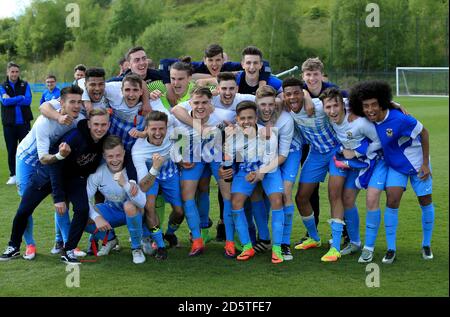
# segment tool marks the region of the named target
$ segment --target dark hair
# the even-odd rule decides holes
[[[85,80],[88,81],[89,78],[92,77],[100,77],[105,78],[105,70],[102,68],[97,67],[94,67],[87,69],[85,76]]]
[[[125,82],[129,82],[134,86],[139,86],[142,90],[142,78],[135,74],[127,74],[122,81],[122,89],[123,87]]]
[[[210,58],[220,54],[223,58],[223,49],[220,45],[216,44],[211,44],[205,49],[204,53],[204,57],[206,58]]]
[[[364,117],[362,102],[366,100],[376,98],[381,108],[384,110],[391,108],[392,92],[390,85],[387,82],[378,80],[373,80],[371,81],[367,81],[361,82],[352,87],[350,91],[349,98],[349,105],[352,112],[356,115]]]
[[[56,76],[51,74],[49,75],[47,75],[46,79],[52,78],[53,79],[56,81],[57,81]]]
[[[236,81],[236,75],[231,72],[220,72],[217,76],[217,82],[220,83],[222,81],[227,81],[231,80]]]
[[[283,90],[287,87],[292,87],[297,86],[301,88],[302,89],[304,82],[300,79],[293,77],[288,77],[283,80],[282,85]]]
[[[206,96],[210,99],[212,98],[212,94],[211,90],[207,87],[195,87],[191,93],[191,96],[198,95],[202,96]]]
[[[127,60],[125,57],[121,57],[118,62],[118,64],[122,66]]]
[[[78,70],[85,72],[86,72],[87,69],[85,65],[83,64],[79,64],[74,67],[74,72],[76,72]]]
[[[192,57],[190,56],[181,56],[179,59],[180,62],[185,62],[183,63],[191,64],[192,60]]]
[[[148,113],[146,117],[145,118],[146,126],[148,126],[150,121],[164,121],[166,124],[167,126],[168,118],[168,117],[166,113],[159,111],[153,111],[149,113]]]
[[[8,62],[7,65],[7,70],[8,70],[13,67],[19,68],[20,70],[20,66],[17,64],[13,62]]]
[[[250,109],[254,110],[255,114],[257,113],[257,106],[255,102],[251,101],[241,101],[241,102],[237,104],[236,109],[236,114],[238,115],[244,110]]]
[[[193,76],[192,75],[194,71],[194,70],[191,64],[185,62],[179,61],[172,64],[170,69],[174,69],[180,71],[186,71],[189,76]]]
[[[262,61],[263,55],[261,51],[261,50],[254,46],[249,46],[245,48],[244,48],[241,54],[242,56],[243,57],[247,55],[256,55],[260,56],[260,57]]]
[[[102,146],[103,151],[108,150],[114,149],[115,147],[120,146],[123,148],[123,143],[120,137],[113,135],[108,135],[105,139],[103,143],[103,148]]]
[[[130,55],[134,53],[140,51],[144,51],[145,53],[145,49],[141,46],[137,46],[135,47],[134,47],[128,50],[128,51],[125,56],[126,60],[130,61],[131,59]]]
[[[330,87],[325,90],[320,94],[319,98],[322,102],[323,104],[325,99],[332,99],[342,103],[343,105],[343,98],[342,94],[338,88],[334,87]]]
[[[61,99],[64,100],[65,100],[67,94],[77,94],[82,95],[83,93],[83,89],[76,85],[72,85],[61,89],[60,94]]]

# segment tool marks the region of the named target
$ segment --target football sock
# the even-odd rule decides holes
[[[434,224],[434,219],[435,211],[433,203],[430,204],[426,206],[421,206],[422,212],[422,219],[423,237],[422,246],[431,246],[431,242]]]
[[[201,237],[200,226],[200,219],[197,207],[194,200],[189,200],[184,203],[184,207],[186,219],[189,228],[192,234],[192,239],[197,239]]]
[[[384,218],[386,235],[387,246],[388,250],[396,250],[396,234],[398,223],[398,209],[394,209],[387,207],[386,206]]]
[[[381,222],[381,213],[380,209],[378,209],[374,211],[367,211],[366,220],[365,246],[368,249],[372,251],[374,249],[379,227]]]

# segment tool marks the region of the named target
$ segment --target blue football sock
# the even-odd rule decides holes
[[[248,227],[247,220],[244,213],[244,208],[237,210],[232,210],[233,222],[234,220],[236,230],[238,234],[241,244],[244,245],[250,243],[250,240]]]
[[[144,220],[142,226],[143,234],[143,238],[146,238],[151,237],[151,233],[150,230]]]
[[[29,216],[26,228],[23,235],[26,245],[36,245],[33,236],[33,217],[31,216]]]
[[[367,211],[366,220],[365,246],[372,250],[372,252],[375,246],[375,243],[381,221],[381,213],[380,209],[378,209],[374,211]]]
[[[258,231],[259,238],[263,240],[270,240],[270,234],[268,224],[268,214],[265,207],[264,201],[260,200],[262,201],[251,202],[252,208],[252,210],[253,216],[255,220]]]
[[[320,239],[316,226],[315,222],[314,213],[310,214],[312,215],[306,217],[302,217],[302,220],[308,232],[309,237],[310,237],[316,241],[319,241]]]
[[[284,211],[283,209],[279,209],[277,210],[272,210],[272,220],[271,225],[272,223],[273,244],[275,246],[281,246],[282,240],[283,240],[284,222]]]
[[[55,242],[62,242],[64,241],[59,228],[58,221],[58,215],[59,215],[56,211],[54,214],[55,236]]]
[[[293,219],[294,213],[295,208],[294,205],[288,205],[290,206],[285,206],[283,210],[284,212],[284,218],[283,235],[282,244],[290,245],[290,240],[291,236]]]
[[[254,244],[255,244],[257,240],[256,236],[257,236],[256,232],[256,228],[253,218],[251,203],[249,199],[247,199],[245,204],[244,205],[244,213],[247,221],[249,234],[251,242]]]
[[[171,223],[169,220],[167,230],[166,229],[166,234],[173,234],[179,229],[180,225],[181,224],[177,224]]]
[[[423,237],[422,246],[431,246],[431,242],[434,224],[434,219],[435,211],[433,203],[430,204],[426,206],[421,206],[422,212],[422,219]]]
[[[359,219],[358,210],[356,206],[353,207],[353,208],[345,210],[344,213],[344,220],[347,227],[347,230],[350,240],[353,244],[360,245],[361,241],[360,239],[359,224]]]
[[[270,200],[267,195],[263,195],[264,199],[263,198],[265,208],[267,215],[266,217],[269,218],[269,216],[271,208]]]
[[[58,227],[61,233],[62,239],[65,244],[68,240],[70,228],[70,221],[69,210],[67,209],[65,213],[61,215],[56,212],[55,213],[55,217],[57,224]]]
[[[159,248],[164,248],[165,246],[165,244],[163,238],[162,230],[157,226],[154,226],[156,227],[150,229],[152,239],[154,240],[158,247]]]
[[[223,199],[224,203],[223,220],[225,226],[225,230],[226,240],[229,241],[233,241],[235,229],[231,210],[231,201],[229,200]]]
[[[134,249],[140,248],[143,231],[142,226],[142,214],[138,212],[135,216],[129,217],[131,216],[126,216],[127,227],[130,234],[131,242],[131,248]]]
[[[200,219],[200,228],[207,228],[209,223],[209,218],[210,201],[209,192],[200,192],[198,196],[198,211]]]
[[[196,239],[201,237],[200,224],[200,219],[197,207],[194,200],[189,200],[184,203],[184,207],[186,219],[189,228],[192,234],[192,239]]]
[[[331,246],[335,248],[339,251],[340,251],[340,244],[342,235],[343,227],[344,224],[342,222],[335,220],[337,219],[332,219],[330,224],[332,233],[332,239],[333,241]]]
[[[386,236],[387,246],[388,250],[396,250],[396,234],[398,223],[398,209],[394,209],[387,207],[386,206],[384,217]]]

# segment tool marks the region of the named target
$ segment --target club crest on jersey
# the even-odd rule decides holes
[[[393,130],[391,128],[387,128],[386,130],[386,134],[388,137],[392,137],[393,135]]]
[[[347,136],[348,139],[352,139],[353,137],[352,132],[350,131],[348,131],[346,132]]]

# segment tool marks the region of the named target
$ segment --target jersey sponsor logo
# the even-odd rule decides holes
[[[393,130],[391,128],[387,128],[386,130],[386,134],[388,137],[392,137],[393,135]]]

